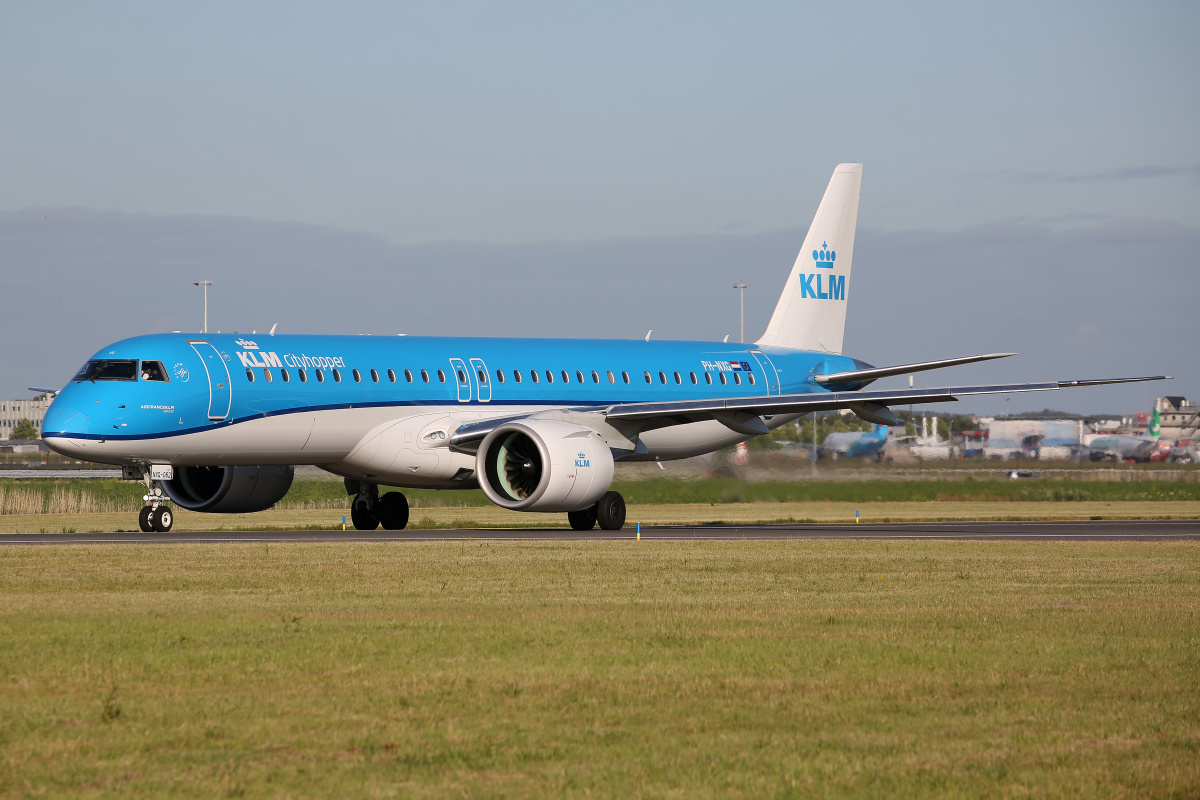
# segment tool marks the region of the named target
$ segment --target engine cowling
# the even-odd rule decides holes
[[[513,510],[541,512],[575,511],[591,506],[609,489],[614,475],[614,462],[607,443],[593,430],[576,425],[550,420],[531,419],[504,424],[487,435],[479,447],[476,459],[476,476],[483,491],[496,505]]]
[[[284,497],[293,482],[294,470],[293,466],[186,466],[175,468],[175,478],[164,483],[166,494],[180,507],[194,511],[216,513],[248,513],[267,509]]]

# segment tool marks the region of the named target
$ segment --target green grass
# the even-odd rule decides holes
[[[847,542],[490,544],[467,542],[423,545],[253,545],[1,548],[0,557],[0,793],[17,796],[512,796],[821,797],[1196,796],[1200,791],[1200,548],[1196,544]]]
[[[723,478],[692,480],[669,478],[617,481],[612,487],[623,494],[630,505],[705,503],[804,502],[1016,502],[1169,501],[1200,500],[1200,482],[1053,480],[870,480],[848,481],[749,482]],[[137,512],[143,504],[141,484],[116,480],[32,480],[0,480],[0,514]],[[277,507],[281,509],[349,509],[349,500],[340,481],[298,480]],[[403,489],[413,508],[482,507],[492,505],[480,490],[450,491]]]

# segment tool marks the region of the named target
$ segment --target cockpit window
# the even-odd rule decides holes
[[[169,377],[161,361],[148,361],[142,360],[141,380],[154,381],[169,382]]]
[[[136,359],[99,359],[101,360],[88,360],[75,377],[75,381],[113,381],[117,380],[130,381],[137,381],[137,367],[138,363]]]

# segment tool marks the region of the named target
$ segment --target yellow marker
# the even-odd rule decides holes
[[[343,515],[342,526],[342,530],[345,531],[346,529],[346,515]]]

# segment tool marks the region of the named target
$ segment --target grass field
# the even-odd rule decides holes
[[[699,479],[655,478],[614,482],[613,488],[623,494],[630,505],[731,504],[756,503],[785,504],[828,503],[1034,503],[1137,502],[1200,502],[1200,482],[1043,480],[893,480],[877,479],[846,482],[812,480],[748,482],[735,479]],[[139,484],[114,480],[22,480],[0,480],[0,516],[35,514],[88,514],[126,511],[136,513],[143,503],[144,488]],[[298,479],[276,507],[281,510],[348,510],[350,501],[340,481]],[[480,490],[446,491],[404,489],[414,509],[492,506]]]
[[[0,554],[0,793],[11,796],[394,797],[460,796],[869,797],[1197,797],[1200,790],[1200,547],[1194,544],[862,542],[658,543],[622,541],[561,544],[275,545],[4,547]]]

